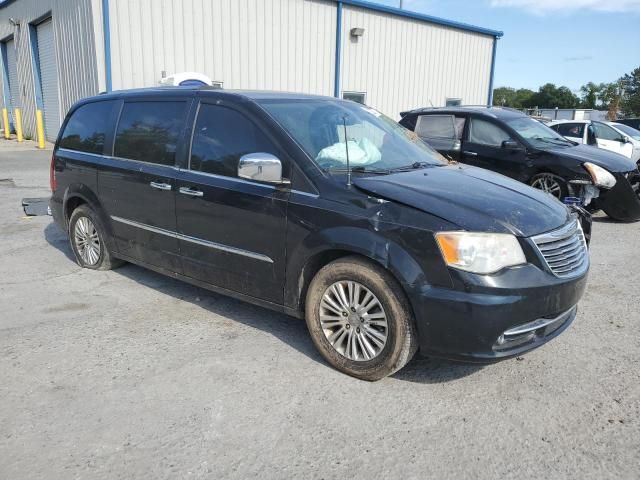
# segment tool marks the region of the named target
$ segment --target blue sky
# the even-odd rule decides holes
[[[640,66],[640,0],[403,0],[405,9],[503,31],[505,36],[499,41],[496,65],[495,86],[506,86],[530,88],[536,90],[541,85],[548,82],[567,86],[573,90],[590,81],[598,83],[612,81]],[[373,0],[377,3],[393,6],[399,6],[399,0]]]

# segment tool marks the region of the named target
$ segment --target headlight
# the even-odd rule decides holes
[[[616,185],[616,180],[614,176],[609,172],[603,168],[589,162],[585,162],[583,166],[588,171],[592,178],[593,183],[597,186],[607,188],[612,188]]]
[[[444,260],[450,266],[458,269],[480,274],[487,274],[496,272],[505,267],[518,265],[526,263],[526,258],[518,241],[515,236],[508,234],[499,234],[464,232],[438,232],[435,236]]]

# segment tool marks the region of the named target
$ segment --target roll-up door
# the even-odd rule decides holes
[[[42,91],[44,126],[46,139],[52,142],[56,139],[60,125],[60,119],[58,93],[58,80],[53,25],[51,18],[37,26],[38,59],[39,63]]]

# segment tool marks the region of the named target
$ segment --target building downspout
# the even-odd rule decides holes
[[[498,37],[494,37],[493,42],[492,56],[490,76],[488,96],[488,101],[487,105],[493,106],[493,101],[494,79],[495,69],[496,53],[497,47]]]
[[[109,0],[102,0],[103,26],[104,49],[105,61],[105,76],[106,92],[112,92],[112,73],[111,69],[110,26]]]
[[[337,0],[336,37],[335,64],[334,93],[334,97],[339,98],[340,94],[341,62],[342,46],[341,42],[342,20],[342,15],[343,5],[341,0]]]

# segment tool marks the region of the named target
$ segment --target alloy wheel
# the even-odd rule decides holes
[[[86,265],[96,265],[100,259],[101,251],[101,245],[99,236],[94,224],[88,217],[82,216],[76,221],[74,231],[74,242],[78,253]]]
[[[320,304],[320,321],[322,329],[327,340],[338,353],[350,360],[359,361],[368,361],[378,356],[386,344],[388,336],[388,324],[386,314],[380,301],[370,290],[360,283],[353,281],[340,281],[329,286],[323,295]]]
[[[559,199],[561,198],[562,191],[562,187],[554,176],[550,175],[541,175],[532,182],[531,186],[535,188],[539,189],[548,193]]]

